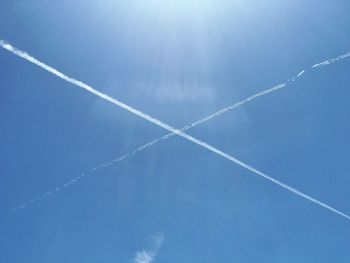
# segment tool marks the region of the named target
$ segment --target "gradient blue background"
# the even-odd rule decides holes
[[[12,263],[73,262],[97,263],[132,262],[136,252],[150,246],[150,237],[164,232],[164,242],[154,262],[176,263],[213,262],[306,262],[350,262],[350,222],[286,191],[223,159],[181,138],[173,137],[131,158],[99,171],[61,192],[16,213],[9,213],[12,208],[60,185],[99,164],[129,152],[146,142],[164,135],[165,131],[76,87],[1,49],[0,60],[0,262]],[[97,1],[21,1],[0,1],[0,38],[70,75],[147,113],[179,128],[250,95],[280,83],[314,64],[350,51],[350,5],[348,1],[276,1],[153,0]],[[349,77],[350,63],[349,59],[311,72],[288,88],[266,96],[193,129],[188,133],[345,212],[350,213],[350,193],[349,122],[350,104]]]

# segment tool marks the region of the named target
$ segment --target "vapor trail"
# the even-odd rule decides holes
[[[114,98],[97,90],[90,86],[80,81],[70,77],[24,52],[1,40],[0,41],[1,47],[26,60],[38,66],[64,80],[86,90],[91,93],[128,111],[140,117],[165,129],[174,134],[176,134],[208,150],[240,166],[269,181],[311,202],[332,212],[349,220],[350,220],[350,216],[326,204],[278,180],[273,178],[251,166],[220,150],[181,131],[161,121]],[[345,58],[343,57],[337,60]],[[294,82],[294,79],[290,80]]]
[[[94,173],[101,168],[105,168],[115,163],[126,159],[144,150],[161,141],[163,141],[175,135],[174,133],[169,133],[159,138],[149,142],[139,147],[132,152],[132,154],[126,154],[120,157],[116,158],[112,160],[98,165],[92,168],[86,172],[68,181],[60,186],[55,187],[55,188],[40,195],[12,209],[12,212],[23,209],[29,205],[42,199],[52,195],[52,194],[60,192],[64,189],[76,183],[85,176],[90,175]],[[241,106],[246,103],[259,97],[278,90],[286,86],[286,84],[284,83],[276,86],[253,95],[234,104],[230,106],[216,112],[204,118],[182,128],[181,131],[185,131],[203,123],[212,119],[222,114],[232,110]]]
[[[324,61],[320,63],[313,65],[312,68],[317,68],[325,66],[339,61],[350,56],[350,52],[349,52],[345,54],[344,54],[332,59]]]

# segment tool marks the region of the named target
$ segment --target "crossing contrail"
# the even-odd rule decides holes
[[[71,179],[65,183],[60,186],[55,187],[55,188],[40,195],[12,209],[13,212],[24,209],[26,207],[42,199],[52,195],[52,194],[60,192],[70,186],[76,183],[84,177],[90,175],[94,173],[98,170],[110,166],[115,163],[126,159],[148,148],[157,143],[165,140],[175,135],[174,133],[169,133],[161,137],[152,141],[146,143],[136,149],[131,153],[123,155],[119,157],[104,163],[98,165],[90,169],[85,173]],[[216,112],[195,122],[182,128],[181,127],[181,131],[185,131],[197,126],[214,118],[218,116],[241,106],[246,103],[259,97],[278,90],[286,86],[286,84],[282,83],[271,88],[258,93],[253,95],[234,104],[230,106]]]
[[[28,54],[14,47],[8,43],[2,40],[0,40],[1,47],[26,60],[38,66],[62,79],[79,87],[101,98],[138,116],[152,123],[169,131],[170,132],[190,141],[212,152],[236,164],[269,181],[276,185],[281,187],[311,202],[332,212],[349,220],[350,220],[350,216],[336,209],[331,206],[300,191],[278,180],[273,178],[251,166],[224,152],[210,145],[187,134],[182,131],[171,126],[153,117],[118,100],[106,94],[101,92],[86,84],[80,81],[68,76],[54,68],[40,61]],[[327,64],[333,63],[331,61]],[[290,80],[294,81],[295,79]],[[335,61],[341,60],[339,59]]]

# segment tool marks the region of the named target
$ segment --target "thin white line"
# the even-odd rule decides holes
[[[40,67],[62,79],[84,89],[89,92],[126,110],[146,120],[159,126],[192,142],[242,167],[267,180],[295,194],[328,210],[349,220],[350,220],[350,216],[318,200],[278,180],[273,178],[249,165],[228,154],[227,154],[216,148],[187,134],[182,131],[167,124],[120,101],[107,95],[80,81],[70,77],[53,68],[22,51],[1,40],[0,39],[0,44],[3,48],[24,59]],[[48,192],[44,195],[49,195],[52,193]]]

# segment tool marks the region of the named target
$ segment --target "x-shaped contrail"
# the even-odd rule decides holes
[[[2,40],[0,40],[1,47],[26,60],[38,66],[62,79],[79,87],[95,95],[144,119],[171,132],[200,146],[232,162],[273,183],[293,193],[338,215],[350,220],[350,216],[336,209],[331,206],[308,195],[278,180],[273,178],[251,166],[224,152],[210,145],[187,134],[181,130],[175,128],[147,114],[124,103],[106,94],[99,91],[83,82],[68,76],[54,68],[40,61],[28,54],[16,48]],[[323,62],[312,67],[316,67],[326,65],[344,58],[350,56],[350,52],[332,60]]]

